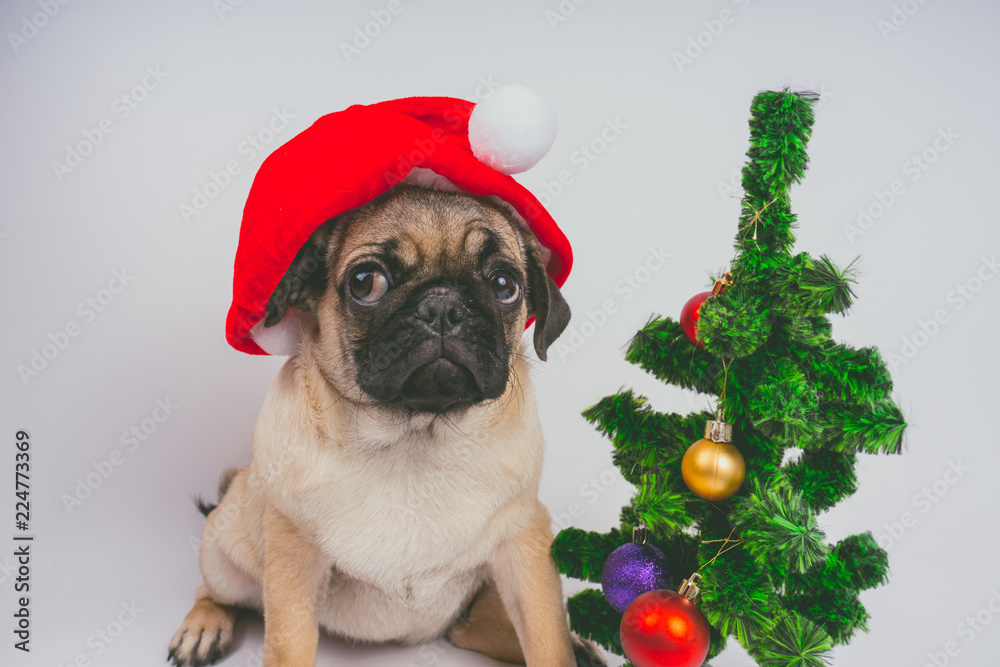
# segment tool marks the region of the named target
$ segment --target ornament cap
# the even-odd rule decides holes
[[[716,420],[710,420],[706,422],[705,433],[705,439],[720,443],[732,443],[732,424],[724,421],[721,408],[719,407]]]
[[[639,525],[633,527],[632,535],[633,543],[640,545],[642,545],[646,543],[648,535],[648,529],[644,523],[640,523]]]
[[[678,589],[678,594],[688,600],[693,601],[700,592],[700,589],[696,582],[701,578],[700,573],[696,572],[687,579],[684,579]]]
[[[717,295],[724,293],[727,288],[733,286],[734,282],[731,272],[727,272],[723,277],[717,280],[713,287],[712,294]]]

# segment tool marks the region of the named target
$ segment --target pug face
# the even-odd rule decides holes
[[[534,343],[538,356],[545,360],[547,348],[569,322],[569,308],[545,270],[537,242],[502,207],[484,198],[399,186],[366,205],[343,214],[320,226],[301,250],[269,302],[264,326],[276,324],[290,306],[313,313],[318,323],[314,338],[317,359],[326,378],[341,394],[358,403],[376,404],[408,413],[448,413],[501,397],[509,387],[512,357],[521,353],[521,337],[527,317],[536,316]]]

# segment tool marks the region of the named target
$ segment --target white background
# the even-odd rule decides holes
[[[895,10],[892,1],[588,2],[578,5],[557,1],[486,3],[401,0],[400,11],[349,61],[341,49],[389,2],[274,2],[246,0],[222,15],[211,0],[70,2],[45,21],[37,0],[2,3],[0,58],[3,85],[0,238],[4,360],[0,370],[0,542],[0,664],[31,665],[159,665],[201,579],[192,545],[203,525],[190,497],[213,494],[220,470],[248,462],[251,431],[264,394],[283,359],[246,357],[227,348],[223,333],[242,206],[260,160],[321,115],[355,104],[414,95],[475,96],[483,81],[530,84],[546,97],[559,114],[560,134],[548,157],[519,180],[539,194],[566,169],[573,180],[548,208],[572,241],[577,262],[563,292],[575,311],[575,331],[610,298],[616,309],[572,354],[552,354],[534,373],[548,446],[541,496],[556,517],[580,503],[573,525],[602,532],[614,524],[632,489],[619,479],[595,497],[582,486],[611,471],[611,446],[584,421],[579,411],[626,385],[648,396],[659,410],[682,412],[709,407],[709,398],[662,385],[623,360],[624,344],[652,312],[672,316],[730,260],[740,203],[725,189],[746,152],[748,108],[755,91],[789,86],[822,90],[806,180],[791,193],[800,224],[797,248],[846,264],[861,255],[856,304],[847,317],[833,317],[836,340],[902,356],[906,340],[918,344],[895,370],[896,397],[910,419],[905,456],[860,457],[858,494],[820,518],[831,542],[869,529],[890,548],[891,582],[862,595],[872,630],[835,652],[835,665],[925,665],[991,666],[1000,652],[1000,620],[985,607],[1000,586],[997,552],[996,324],[1000,283],[986,260],[997,256],[998,5],[986,1],[907,2],[897,30],[883,34]],[[13,650],[14,433],[30,429],[32,449],[31,653]],[[353,649],[325,636],[320,642],[320,665],[494,665],[494,660],[449,647]],[[231,159],[241,172],[188,224],[179,211]],[[227,666],[258,665],[263,630],[259,620],[243,624]],[[113,128],[78,166],[58,177],[53,166],[107,117]],[[64,500],[117,449],[123,462],[70,512]],[[153,415],[158,398],[179,406],[132,452],[121,436]],[[258,155],[240,153],[242,143],[265,128],[277,107],[295,116]],[[671,259],[631,295],[615,288],[650,258],[650,247],[662,247]],[[80,328],[35,377],[18,371],[72,322]],[[846,229],[898,179],[903,192],[858,236]],[[141,84],[148,66],[166,74],[123,119],[117,99]],[[123,269],[132,279],[98,314],[84,308]],[[133,602],[143,611],[109,646],[96,638]],[[744,667],[752,662],[733,646],[713,666]],[[596,141],[609,119],[625,126],[612,144]],[[915,172],[905,163],[926,152],[936,161]],[[592,142],[602,153],[581,164],[578,149]],[[933,148],[940,131],[956,136],[942,153]],[[937,314],[943,322],[929,337],[918,332]],[[673,54],[691,48],[692,61],[679,68]],[[937,482],[933,503],[914,498]],[[980,612],[979,631],[960,624]],[[946,474],[952,465],[969,469],[959,477]],[[12,45],[10,32],[31,37]]]

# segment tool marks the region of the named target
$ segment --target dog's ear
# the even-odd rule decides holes
[[[326,287],[327,279],[327,255],[332,232],[332,220],[318,228],[300,249],[267,303],[264,327],[272,327],[284,317],[288,307],[308,312],[313,312]]]
[[[544,362],[547,358],[547,349],[565,329],[570,320],[571,314],[569,306],[561,294],[559,288],[545,269],[544,261],[537,242],[530,233],[525,233],[524,237],[527,255],[528,284],[526,290],[526,300],[529,316],[535,317],[533,342],[537,356]]]

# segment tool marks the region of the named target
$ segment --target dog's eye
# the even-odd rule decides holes
[[[384,296],[388,290],[389,284],[386,275],[376,267],[363,267],[353,273],[349,282],[349,288],[352,296],[361,303],[372,304],[376,302]]]
[[[490,272],[489,279],[490,286],[498,301],[505,304],[510,304],[516,301],[520,294],[520,289],[518,284],[514,277],[509,273],[500,269]]]

